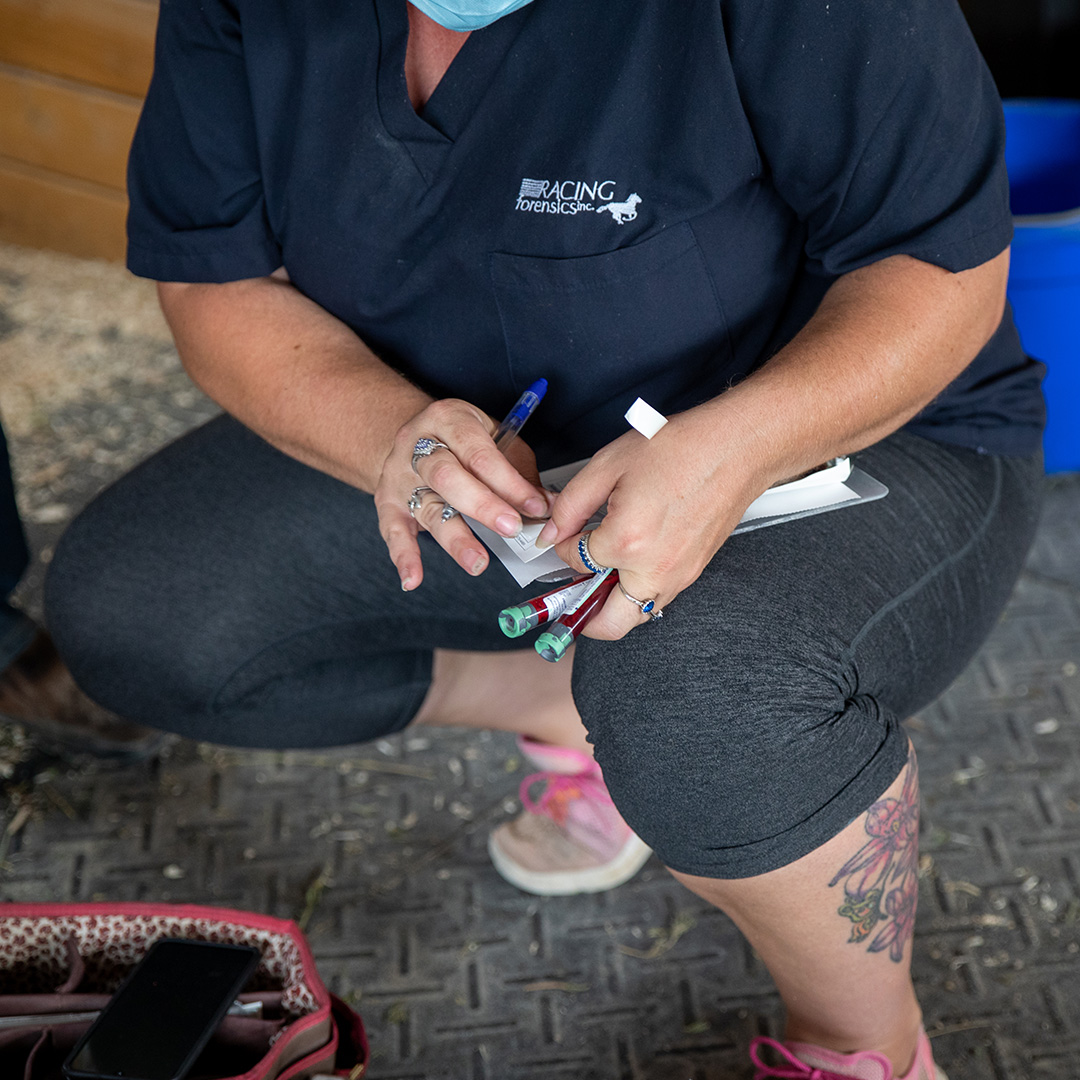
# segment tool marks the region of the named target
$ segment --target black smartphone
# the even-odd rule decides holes
[[[66,1080],[182,1080],[258,964],[260,953],[256,948],[178,939],[163,939],[155,943],[117,991],[62,1067]]]

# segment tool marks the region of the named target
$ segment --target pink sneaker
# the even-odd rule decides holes
[[[756,1037],[750,1044],[750,1056],[757,1069],[754,1080],[947,1080],[945,1073],[935,1065],[929,1041],[924,1030],[920,1028],[914,1064],[903,1077],[896,1077],[889,1060],[884,1055],[872,1051],[844,1054],[810,1044],[794,1042],[780,1043],[770,1038]],[[770,1047],[784,1060],[780,1066],[764,1064],[758,1051],[764,1046]]]
[[[524,778],[519,793],[525,811],[517,818],[496,828],[489,836],[488,849],[495,868],[503,878],[524,891],[539,895],[567,895],[602,891],[616,887],[633,877],[649,858],[651,851],[632,831],[615,808],[596,762],[584,752],[518,737],[519,751],[541,770]],[[538,799],[533,798],[542,783]]]

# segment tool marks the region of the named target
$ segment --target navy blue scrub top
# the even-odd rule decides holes
[[[130,160],[129,266],[136,274],[167,281],[220,282],[266,275],[283,265],[297,288],[353,328],[386,362],[435,395],[466,398],[498,418],[533,379],[547,377],[551,390],[526,433],[543,466],[584,457],[626,430],[623,412],[638,395],[666,414],[711,398],[765,361],[805,323],[836,276],[899,252],[960,272],[1003,251],[1011,236],[1002,116],[995,89],[954,0],[538,0],[470,36],[419,116],[408,102],[403,66],[408,29],[406,0],[161,0],[155,71]],[[1009,316],[968,370],[908,427],[931,438],[999,453],[1024,454],[1037,448],[1042,424],[1041,367],[1025,358]]]

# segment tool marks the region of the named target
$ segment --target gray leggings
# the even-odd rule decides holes
[[[616,642],[581,641],[574,662],[574,695],[615,802],[629,823],[669,867],[691,874],[727,879],[755,875],[786,865],[822,845],[879,797],[904,767],[907,741],[899,722],[934,699],[964,667],[998,618],[1020,569],[1037,521],[1042,459],[998,458],[900,433],[859,454],[860,465],[891,488],[888,498],[731,538],[695,584],[668,606],[667,617]],[[371,740],[407,726],[427,692],[433,648],[491,650],[532,646],[504,638],[495,624],[499,609],[542,589],[521,590],[495,562],[478,580],[467,576],[424,536],[425,582],[415,593],[403,594],[379,536],[371,497],[288,458],[225,416],[168,446],[105,492],[68,529],[54,557],[46,587],[47,616],[62,654],[89,695],[127,717],[199,740],[260,747],[315,747]]]

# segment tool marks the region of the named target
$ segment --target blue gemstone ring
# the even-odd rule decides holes
[[[656,607],[655,598],[645,600],[641,600],[629,594],[623,586],[621,580],[617,584],[624,597],[640,609],[642,613],[648,615],[653,622],[663,618],[663,613],[662,609]]]
[[[590,534],[586,533],[579,538],[578,545],[578,549],[579,557],[584,566],[590,571],[595,574],[601,573],[609,568],[596,563],[590,556],[588,542]]]

